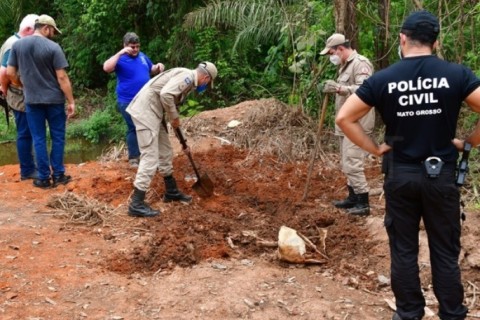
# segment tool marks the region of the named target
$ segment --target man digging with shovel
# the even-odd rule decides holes
[[[213,81],[217,75],[217,70],[214,64],[210,62],[201,62],[196,69],[174,68],[161,73],[147,82],[131,102],[126,110],[131,116],[136,128],[137,138],[140,151],[140,161],[134,183],[134,191],[128,209],[129,216],[150,217],[158,215],[159,211],[153,209],[144,202],[146,192],[148,189],[157,169],[164,178],[166,190],[162,200],[166,202],[177,201],[190,202],[193,198],[179,191],[173,176],[173,150],[168,135],[166,122],[167,118],[174,129],[179,131],[180,125],[178,106],[182,104],[188,94],[194,90],[202,93],[211,82],[213,86]],[[188,154],[190,152],[188,148],[184,148],[184,152]]]

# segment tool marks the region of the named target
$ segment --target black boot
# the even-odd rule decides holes
[[[369,196],[368,192],[364,193],[358,194],[355,195],[356,199],[356,201],[355,205],[351,208],[347,210],[347,213],[350,214],[360,216],[368,216],[370,213],[369,200],[368,196]]]
[[[420,320],[420,318],[419,317],[409,318],[408,319],[402,318],[396,313],[395,312],[392,318],[392,320]]]
[[[346,209],[354,207],[356,203],[356,196],[352,187],[348,185],[347,185],[349,193],[349,195],[343,200],[339,200],[333,201],[333,205],[338,208],[341,208]]]
[[[152,217],[158,215],[160,212],[157,210],[152,209],[149,205],[144,202],[146,192],[138,189],[134,187],[134,192],[131,198],[131,201],[128,208],[128,214],[132,216],[141,217]]]
[[[182,193],[178,190],[175,179],[171,176],[166,176],[168,177],[164,177],[165,187],[166,187],[166,191],[163,197],[163,201],[166,202],[179,201],[188,203],[192,201],[192,197]]]

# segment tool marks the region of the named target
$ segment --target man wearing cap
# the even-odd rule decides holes
[[[203,92],[209,84],[213,85],[213,81],[217,75],[217,70],[214,64],[210,62],[202,62],[193,70],[185,68],[173,68],[161,73],[149,80],[135,97],[126,110],[131,116],[136,128],[138,142],[140,150],[140,161],[134,183],[134,191],[129,205],[128,212],[131,216],[146,217],[151,217],[159,214],[159,211],[153,209],[144,202],[146,192],[157,170],[164,177],[165,187],[165,193],[162,200],[168,202],[175,201],[190,202],[192,197],[184,194],[178,190],[173,174],[173,152],[168,135],[166,121],[168,120],[174,129],[180,128],[180,122],[178,108],[184,101],[187,95],[192,91]]]
[[[104,71],[109,73],[115,72],[117,79],[116,94],[117,92],[117,106],[123,117],[127,125],[126,140],[127,144],[129,164],[133,167],[138,167],[140,153],[137,140],[135,127],[130,116],[126,111],[128,105],[144,84],[150,80],[150,76],[156,75],[163,71],[165,67],[162,63],[153,64],[148,56],[140,51],[140,40],[137,34],[133,32],[127,32],[123,38],[123,48],[104,62],[103,67]]]
[[[337,114],[340,109],[348,97],[355,92],[360,85],[373,73],[373,67],[370,61],[365,57],[357,53],[357,51],[351,48],[350,44],[343,34],[335,33],[327,39],[326,46],[320,53],[322,56],[328,54],[332,64],[339,66],[339,74],[336,81],[331,80],[327,80],[323,87],[323,93],[335,93],[335,109]],[[343,200],[333,201],[334,207],[346,209],[349,214],[360,216],[364,216],[369,215],[370,211],[368,194],[369,190],[368,184],[364,172],[364,163],[368,153],[357,146],[347,137],[345,137],[341,129],[335,125],[335,133],[340,139],[341,168],[347,179],[348,196]],[[359,121],[363,129],[368,135],[372,133],[375,121],[375,113],[373,109]]]
[[[440,29],[438,19],[427,11],[416,11],[408,16],[402,26],[399,37],[402,60],[371,76],[346,102],[337,115],[336,122],[353,142],[374,155],[384,155],[385,193],[386,205],[385,226],[389,237],[391,264],[391,286],[395,296],[397,309],[393,320],[420,319],[424,316],[425,301],[419,276],[418,258],[420,221],[423,220],[428,239],[433,289],[439,304],[439,317],[443,320],[461,320],[466,318],[467,308],[463,305],[464,293],[459,265],[461,225],[460,194],[456,183],[456,162],[467,141],[472,147],[480,145],[480,121],[469,136],[462,138],[455,138],[457,123],[463,101],[475,112],[480,114],[480,81],[468,67],[442,60],[432,54],[437,44],[437,39]],[[374,107],[378,110],[386,126],[384,142],[379,145],[363,132],[358,120]]]
[[[7,75],[13,83],[22,84],[28,124],[32,135],[38,173],[38,177],[33,181],[34,187],[45,188],[55,187],[60,184],[66,184],[71,180],[71,176],[65,175],[64,154],[66,127],[66,119],[74,114],[75,106],[70,80],[65,70],[69,65],[60,46],[51,40],[56,33],[61,33],[52,17],[45,15],[40,15],[35,23],[34,35],[20,39],[13,44],[8,62]],[[47,149],[46,123],[48,123],[52,145],[50,155]],[[65,98],[68,102],[67,114],[65,110]]]
[[[27,121],[22,87],[18,84],[11,83],[7,75],[7,64],[12,45],[19,39],[33,34],[35,22],[38,17],[36,14],[29,14],[22,19],[19,27],[19,31],[7,39],[0,49],[0,85],[1,93],[6,99],[8,105],[13,111],[17,132],[16,142],[17,152],[20,168],[20,180],[35,179],[37,175],[33,152],[33,147],[32,136]]]

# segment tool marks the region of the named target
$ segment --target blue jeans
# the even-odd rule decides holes
[[[38,174],[38,178],[42,180],[49,179],[51,175],[58,177],[65,173],[64,161],[64,155],[66,128],[66,119],[65,104],[26,104],[26,111],[28,123],[32,135],[36,158]],[[46,125],[48,123],[52,144],[51,151],[49,156],[47,148]]]
[[[140,153],[137,139],[135,126],[131,118],[130,114],[126,110],[127,106],[128,108],[129,103],[118,102],[117,106],[123,117],[127,125],[126,141],[128,150],[128,159],[138,158],[140,155]]]
[[[17,151],[20,167],[20,171],[21,177],[27,177],[33,174],[36,170],[33,153],[32,136],[28,125],[26,113],[15,110],[13,110],[17,131],[17,136],[16,143]]]

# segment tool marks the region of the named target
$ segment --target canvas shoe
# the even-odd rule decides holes
[[[131,158],[133,159],[129,159],[129,161],[130,167],[134,168],[138,168],[139,164],[139,159],[137,158]]]

